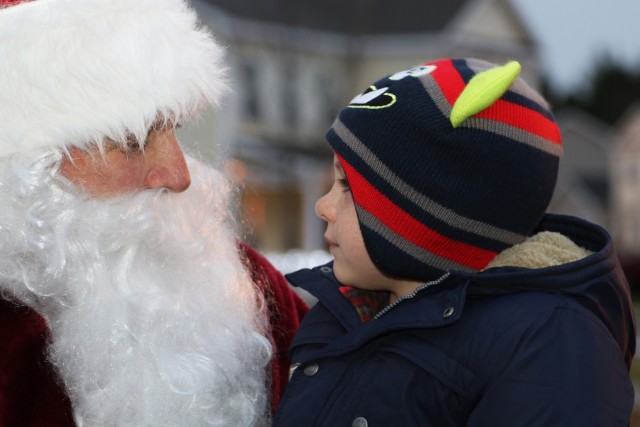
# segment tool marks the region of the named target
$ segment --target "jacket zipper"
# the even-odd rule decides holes
[[[411,293],[403,296],[397,299],[392,303],[385,307],[373,317],[373,320],[379,319],[381,317],[403,301],[413,298],[419,293],[425,289],[440,284],[450,276],[450,272],[447,272],[439,278],[421,285],[417,288]]]

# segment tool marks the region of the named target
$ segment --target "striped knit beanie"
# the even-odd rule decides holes
[[[406,279],[427,280],[449,270],[480,271],[501,251],[522,241],[531,234],[543,216],[553,193],[562,149],[560,132],[545,100],[519,77],[520,66],[516,61],[501,66],[474,59],[445,59],[396,73],[376,82],[342,109],[326,137],[341,162],[351,189],[365,246],[374,264],[386,275]]]

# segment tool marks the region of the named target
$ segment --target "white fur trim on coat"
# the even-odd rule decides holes
[[[196,14],[183,0],[35,0],[0,10],[0,157],[48,146],[87,148],[91,144],[101,145],[105,136],[124,144],[127,132],[143,142],[150,126],[158,116],[179,121],[191,117],[207,104],[217,104],[226,89],[225,70],[222,61],[223,51],[208,31],[199,27]]]

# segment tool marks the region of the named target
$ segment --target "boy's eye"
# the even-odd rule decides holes
[[[345,191],[350,191],[350,186],[346,178],[339,178],[338,181],[344,190]]]

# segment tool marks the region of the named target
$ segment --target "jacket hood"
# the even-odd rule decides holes
[[[616,255],[611,237],[602,227],[574,217],[548,214],[540,224],[536,234],[524,243],[504,252],[483,272],[473,275],[462,273],[469,282],[468,295],[477,296],[511,293],[524,290],[557,293],[573,297],[603,322],[624,352],[629,364],[635,350],[635,324],[631,294],[627,281]]]

